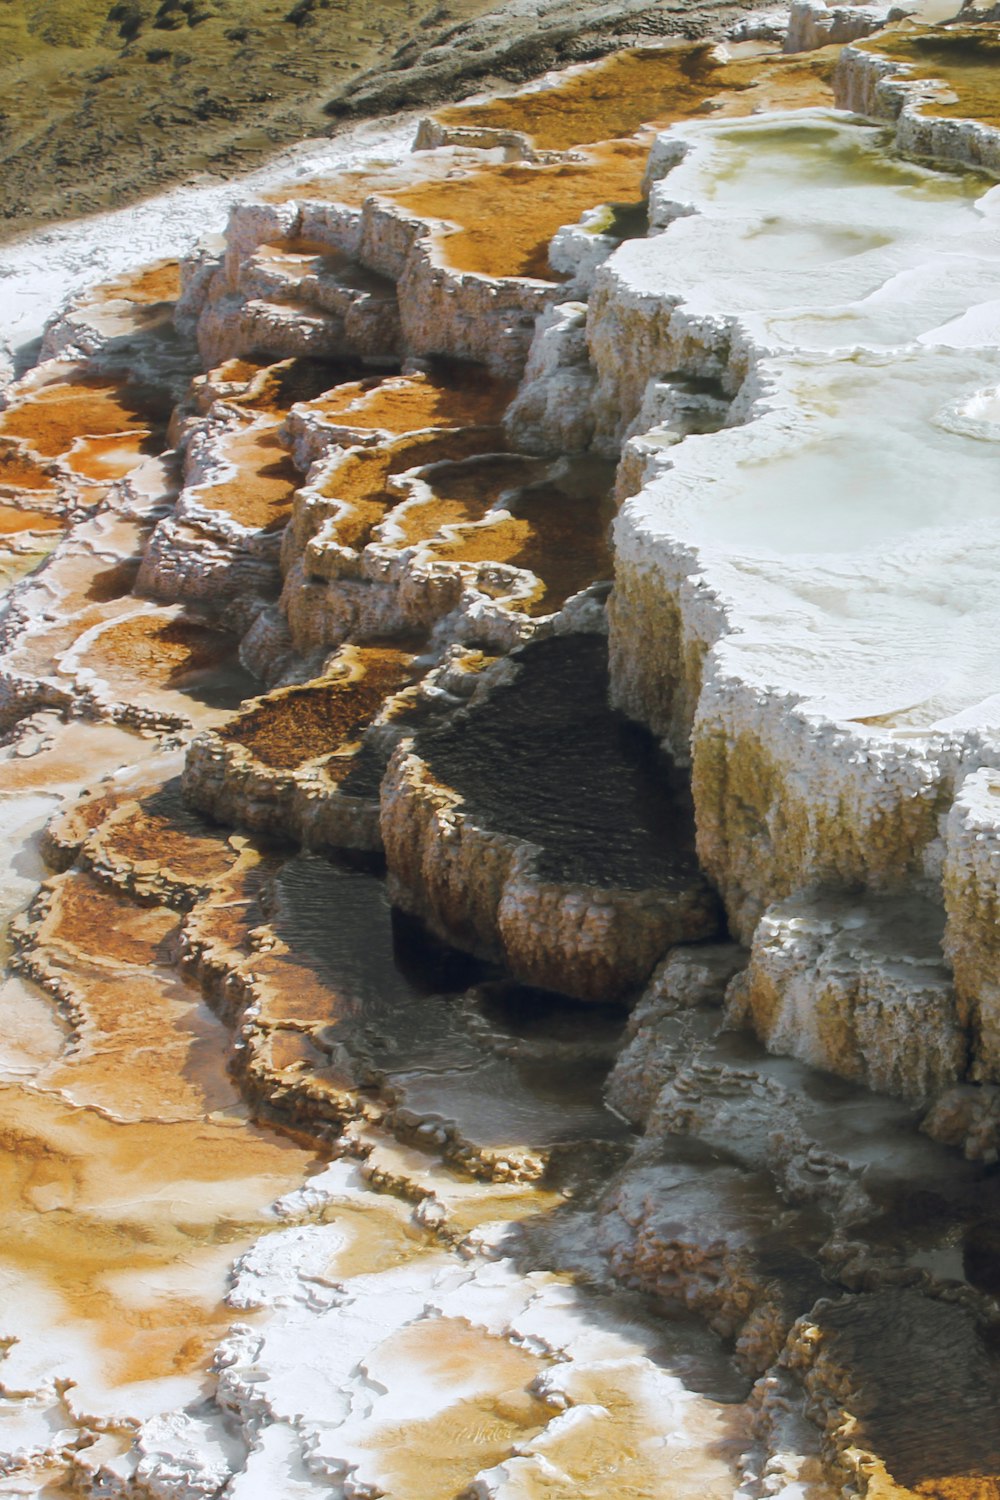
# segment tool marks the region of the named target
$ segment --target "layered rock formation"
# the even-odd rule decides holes
[[[765,949],[772,939],[758,921],[769,903],[799,894],[817,902],[820,921],[840,921],[819,888],[868,889],[941,903],[941,861],[949,859],[943,816],[966,774],[991,760],[991,685],[985,661],[993,596],[975,584],[991,522],[989,401],[993,340],[989,319],[978,316],[996,278],[991,196],[979,184],[947,181],[867,153],[877,143],[858,126],[815,113],[786,123],[688,126],[660,142],[659,161],[685,157],[653,190],[651,216],[666,232],[619,249],[598,276],[588,318],[598,417],[610,439],[624,431],[646,385],[666,368],[717,382],[734,399],[726,429],[670,447],[672,424],[629,440],[646,479],[617,521],[611,644],[614,697],[692,761],[700,859],[719,886],[737,933]],[[927,582],[930,567],[953,570],[970,626],[965,665],[944,666],[958,639],[955,613]],[[810,190],[822,204],[828,187],[851,196],[850,227],[810,214]],[[924,1014],[915,999],[899,1045],[914,1060],[923,1051]],[[955,1076],[961,1073],[961,994],[946,1021]],[[895,1089],[926,1098],[928,1083],[897,1060]],[[812,1061],[837,1069],[837,1042],[797,1044]],[[801,183],[792,212],[782,211],[776,181]],[[883,415],[890,410],[901,445],[887,447]],[[773,1013],[775,1001],[760,997],[749,1013]],[[655,291],[665,273],[677,290]]]
[[[998,1148],[992,619],[995,205],[983,179],[938,173],[887,154],[885,132],[827,108],[836,48],[800,58],[793,48],[876,24],[868,6],[852,19],[794,17],[785,52],[757,41],[632,52],[518,94],[445,111],[421,127],[413,161],[294,184],[233,213],[225,237],[184,264],[172,329],[167,266],[97,291],[53,321],[40,366],[10,391],[0,430],[13,530],[61,535],[46,566],[9,596],[0,664],[6,766],[26,801],[5,910],[23,906],[42,872],[31,839],[53,870],[15,926],[0,1104],[22,1114],[10,1173],[20,1208],[0,1268],[25,1305],[6,1325],[0,1406],[17,1494],[179,1495],[486,1496],[652,1494],[739,1499],[989,1495],[996,1489]],[[936,34],[903,26],[841,56],[838,89],[871,65]],[[67,1275],[53,1218],[69,1203],[103,1248]],[[128,1348],[111,1357],[90,1325],[126,1327]]]

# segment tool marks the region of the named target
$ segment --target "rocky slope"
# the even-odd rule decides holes
[[[535,4],[458,0],[447,6],[385,0],[374,10],[353,0],[301,0],[287,4],[260,0],[11,0],[0,20],[4,106],[0,135],[3,188],[0,210],[6,238],[32,226],[106,208],[202,175],[227,176],[250,168],[281,145],[326,133],[334,120],[345,115],[370,117],[461,96],[477,86],[496,86],[634,43],[639,37],[698,36],[724,25],[748,7],[696,0],[668,9],[638,0],[570,5],[564,0]]]

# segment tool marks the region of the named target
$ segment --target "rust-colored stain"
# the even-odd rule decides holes
[[[439,371],[365,380],[340,386],[307,405],[329,421],[361,430],[379,430],[394,436],[427,428],[447,429],[497,423],[515,394],[515,383],[489,375],[482,367],[470,364],[443,368]]]
[[[280,439],[277,422],[264,426],[258,425],[223,440],[220,456],[235,466],[238,471],[233,477],[196,490],[198,503],[208,509],[223,512],[240,525],[266,531],[273,531],[283,526],[290,515],[295,490],[301,482],[301,476]]]
[[[0,1198],[3,1227],[0,1263],[24,1273],[26,1285],[60,1298],[69,1321],[92,1341],[107,1379],[119,1384],[202,1370],[233,1316],[222,1300],[227,1263],[269,1226],[264,1205],[300,1182],[313,1153],[251,1124],[226,1069],[225,1034],[171,968],[179,918],[161,906],[139,905],[83,872],[71,871],[50,881],[31,953],[67,1003],[76,1035],[72,1050],[51,1062],[39,1087],[0,1084]],[[117,822],[116,837],[104,841],[113,863],[129,851],[155,866],[179,862],[193,838],[172,826],[167,810],[146,810],[171,794],[160,790],[140,806],[108,792],[75,805],[81,834],[90,826],[105,834]],[[232,856],[223,834],[203,833],[200,866],[223,874]]]
[[[231,403],[266,415],[285,416],[294,404],[314,399],[339,384],[356,379],[359,368],[354,360],[324,360],[308,357],[296,357],[267,366],[247,367],[250,372],[245,377],[229,367],[244,365],[245,361],[232,361],[212,374],[235,382],[245,380],[245,391],[226,397]]]
[[[483,519],[505,491],[527,483],[542,466],[540,462],[514,455],[498,455],[480,463],[448,467],[425,474],[423,478],[429,492],[426,497],[412,499],[391,518],[399,531],[399,545],[405,547],[436,537],[443,527],[477,522]]]
[[[537,150],[565,151],[580,145],[632,135],[645,123],[682,118],[703,108],[705,101],[718,91],[748,86],[736,70],[720,61],[714,43],[678,43],[662,48],[635,49],[619,53],[565,77],[552,86],[496,98],[481,104],[451,106],[436,111],[436,118],[446,125],[518,131],[529,137]]]
[[[548,244],[558,228],[579,218],[584,211],[602,202],[637,202],[648,155],[648,142],[625,140],[594,147],[581,160],[542,165],[519,163],[479,167],[443,181],[419,185],[392,194],[393,201],[418,216],[447,221],[455,227],[442,233],[438,240],[439,258],[453,269],[497,277],[530,277],[553,280],[548,263]]]
[[[71,948],[82,957],[92,954],[104,962],[145,966],[167,962],[166,940],[177,928],[177,915],[162,908],[136,908],[117,893],[83,875],[74,872],[49,883],[57,895],[45,925],[43,941]]]
[[[96,636],[85,653],[85,665],[97,670],[113,681],[141,679],[148,687],[173,687],[183,682],[189,674],[218,667],[230,658],[233,647],[232,637],[208,625],[181,617],[165,617],[160,613],[149,612],[133,615],[109,625]]]
[[[335,522],[336,541],[341,545],[360,549],[369,541],[373,529],[391,507],[399,503],[399,496],[387,487],[389,477],[422,465],[448,460],[460,460],[479,452],[500,450],[504,444],[502,429],[494,427],[475,427],[450,431],[417,432],[369,447],[350,449],[329,468],[319,487],[322,496],[342,502],[342,509]]]
[[[44,467],[18,444],[10,440],[0,439],[0,488],[49,492],[54,490],[53,480]]]
[[[415,679],[412,654],[392,646],[353,648],[350,654],[351,675],[282,691],[259,700],[255,706],[219,732],[222,740],[242,744],[262,763],[275,769],[292,769],[326,752],[331,752],[356,739],[360,731],[371,721],[388,696]]]
[[[769,82],[795,87],[807,79],[813,93],[826,83],[831,60],[783,56],[762,49],[749,58],[723,59],[716,44],[680,42],[661,47],[626,50],[564,77],[552,86],[499,97],[480,104],[450,106],[436,111],[436,117],[444,125],[521,132],[541,151],[567,151],[585,144],[631,136],[645,125],[663,125],[704,113],[708,104],[724,104],[725,96],[757,91]]]
[[[66,459],[69,467],[76,473],[88,478],[109,483],[126,475],[148,454],[156,452],[158,445],[149,429],[138,428],[130,432],[109,436],[80,438],[76,441]]]
[[[560,608],[569,597],[594,582],[612,575],[612,559],[608,533],[614,510],[610,501],[580,500],[548,484],[525,492],[512,506],[515,514],[498,513],[496,521],[465,528],[454,538],[430,543],[435,557],[468,563],[506,563],[533,572],[541,586],[525,607],[531,615],[548,614]]]
[[[144,866],[198,886],[211,884],[229,869],[237,857],[224,835],[186,808],[176,787],[169,785],[123,807],[122,815],[110,817],[98,830],[102,856],[116,864],[131,867]]]
[[[97,287],[93,295],[93,300],[107,300],[117,298],[144,305],[176,300],[180,294],[181,287],[179,262],[175,260],[165,260],[146,267],[134,273],[114,280]]]

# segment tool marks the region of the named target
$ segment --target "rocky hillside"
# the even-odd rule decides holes
[[[482,83],[531,78],[552,66],[594,57],[643,36],[699,34],[748,7],[693,0],[665,7],[636,0],[624,5],[551,3],[490,5],[489,0],[384,0],[375,7],[356,0],[7,0],[0,12],[0,235],[7,238],[37,224],[110,208],[204,173],[227,175],[247,169],[281,145],[328,132],[344,113],[372,115],[459,95]]]

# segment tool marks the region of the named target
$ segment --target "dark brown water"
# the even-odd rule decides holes
[[[381,876],[371,870],[303,854],[286,863],[277,881],[274,928],[299,961],[313,968],[322,984],[351,1001],[349,1022],[337,1025],[334,1040],[393,1085],[407,1109],[453,1123],[462,1134],[485,1146],[543,1147],[574,1140],[621,1139],[626,1129],[604,1104],[601,1089],[625,1016],[611,1008],[577,1006],[549,993],[502,982],[487,967],[435,942],[416,920],[392,911]],[[547,1052],[572,1038],[578,1053],[570,1065],[554,1065]]]

